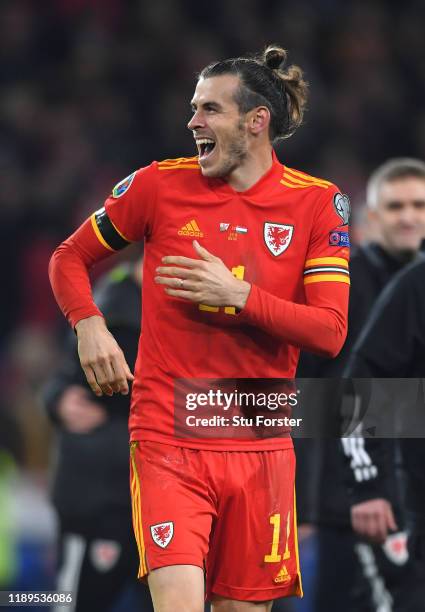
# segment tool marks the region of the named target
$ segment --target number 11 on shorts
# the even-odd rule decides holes
[[[282,560],[282,555],[278,551],[280,535],[281,519],[280,513],[277,513],[270,516],[269,522],[273,527],[272,546],[270,554],[266,554],[264,557],[264,562],[271,563],[278,562]],[[290,530],[290,510],[287,515],[286,526],[286,543],[285,550],[283,554],[283,560],[286,560],[290,558],[289,542]]]

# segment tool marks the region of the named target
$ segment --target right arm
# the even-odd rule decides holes
[[[94,393],[98,396],[104,394],[111,395],[115,392],[128,393],[128,383],[133,377],[122,352],[112,335],[108,330],[102,314],[93,301],[88,271],[92,265],[110,255],[113,251],[102,244],[98,239],[93,229],[91,220],[87,220],[75,233],[58,247],[50,260],[49,271],[50,280],[55,297],[61,309],[75,330],[78,338],[78,352],[81,364],[88,382]]]
[[[128,394],[128,382],[134,379],[122,351],[112,335],[108,330],[101,312],[94,304],[88,272],[93,265],[134,241],[140,240],[149,229],[152,218],[152,206],[154,197],[156,170],[153,164],[135,173],[117,185],[103,207],[82,224],[76,231],[55,250],[49,265],[49,277],[55,297],[62,311],[77,334],[80,361],[88,382],[94,393],[98,396],[104,394],[111,395],[115,392]]]
[[[52,422],[56,427],[75,433],[88,433],[112,417],[126,419],[128,415],[128,399],[120,395],[115,395],[109,398],[94,399],[87,387],[76,351],[76,339],[74,334],[70,334],[69,339],[65,344],[66,358],[62,366],[44,388],[43,398],[46,411]],[[137,334],[137,327],[133,325],[115,325],[114,320],[107,316],[114,312],[110,310],[110,305],[103,300],[102,305],[106,319],[115,338],[122,349],[129,364],[133,365],[136,359],[138,339]],[[118,291],[118,286],[112,288]]]

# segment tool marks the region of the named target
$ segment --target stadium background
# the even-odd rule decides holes
[[[133,170],[156,159],[194,154],[193,140],[185,125],[190,116],[189,102],[196,72],[212,60],[259,49],[273,41],[290,50],[289,61],[302,65],[312,90],[305,124],[294,137],[278,146],[279,158],[287,164],[336,182],[360,210],[367,174],[388,157],[406,155],[425,159],[425,58],[423,36],[425,9],[423,1],[338,1],[226,0],[208,3],[189,0],[124,1],[120,0],[52,0],[43,2],[7,0],[0,3],[0,118],[1,124],[0,147],[1,184],[0,195],[0,234],[2,294],[0,333],[0,587],[49,589],[53,564],[54,515],[46,503],[52,435],[40,401],[40,390],[60,359],[65,324],[53,300],[46,273],[49,256],[56,245],[92,211],[98,208],[114,184]]]

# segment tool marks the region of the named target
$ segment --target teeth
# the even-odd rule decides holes
[[[196,139],[197,144],[215,144],[215,141],[211,139],[207,138],[202,138],[200,139]]]

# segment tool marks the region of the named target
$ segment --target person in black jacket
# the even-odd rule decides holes
[[[53,488],[53,502],[57,511],[60,527],[60,546],[58,584],[58,591],[72,591],[76,600],[75,612],[109,611],[132,584],[134,611],[147,612],[153,610],[147,586],[137,583],[138,554],[132,530],[131,505],[129,487],[128,415],[129,409],[129,397],[118,395],[97,399],[89,388],[79,365],[74,334],[71,335],[67,349],[68,359],[65,365],[50,383],[45,395],[45,402],[49,415],[58,429],[58,449]],[[109,327],[125,352],[127,362],[134,365],[140,328],[141,296],[141,261],[136,264],[126,264],[115,268],[98,283],[94,297],[104,313]]]
[[[425,260],[410,266],[398,274],[381,295],[364,329],[355,346],[347,367],[347,376],[362,378],[412,378],[412,397],[417,397],[411,411],[398,415],[402,429],[399,444],[406,481],[405,501],[407,525],[409,532],[409,550],[415,564],[410,576],[411,592],[421,591],[421,605],[403,603],[408,611],[422,611],[425,598],[425,408],[424,400],[425,354]],[[353,528],[358,534],[375,542],[384,543],[392,526],[393,509],[389,481],[389,469],[391,458],[386,439],[364,437],[362,443],[371,460],[371,464],[376,467],[370,480],[362,481],[356,479],[352,470],[350,482],[352,503],[351,514]]]
[[[376,234],[376,240],[353,249],[350,267],[351,279],[348,334],[344,347],[337,359],[329,360],[306,354],[301,357],[296,377],[311,378],[341,377],[353,347],[378,296],[395,274],[420,256],[419,249],[425,233],[425,165],[422,161],[402,158],[390,160],[377,169],[371,176],[367,188],[368,219]],[[302,463],[310,463],[318,475],[314,484],[316,489],[312,495],[300,495],[301,499],[308,497],[315,502],[308,508],[299,508],[300,520],[316,524],[318,529],[318,573],[315,610],[330,612],[344,610],[378,610],[380,605],[391,606],[392,597],[387,591],[381,572],[386,570],[385,560],[380,561],[371,551],[367,558],[359,552],[350,522],[349,500],[344,480],[344,462],[340,450],[340,442],[336,439],[322,439],[315,442],[315,453],[310,453],[313,444],[308,440],[296,440],[297,459]],[[340,401],[333,401],[335,423],[340,417]],[[300,479],[296,487],[302,490],[304,485]],[[331,581],[336,586],[331,590],[327,587]],[[397,509],[400,503],[394,498],[394,505]],[[330,382],[334,394],[334,385]]]

